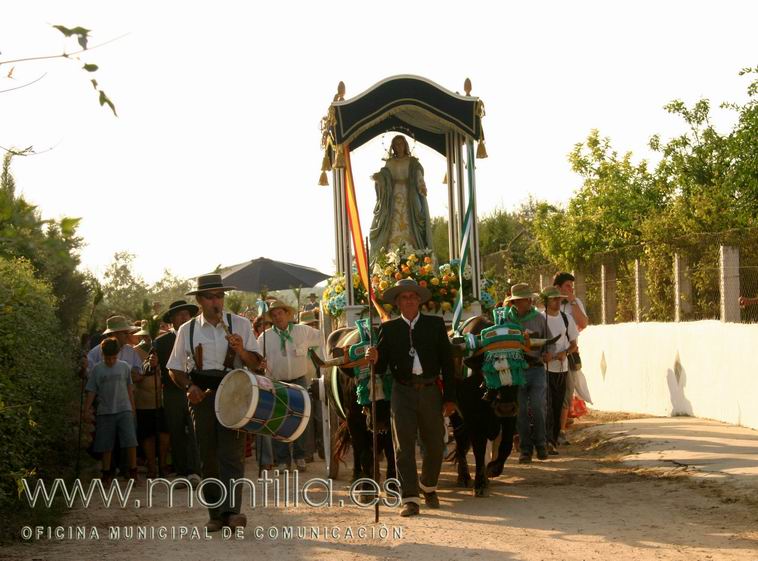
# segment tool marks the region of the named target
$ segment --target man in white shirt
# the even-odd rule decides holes
[[[557,288],[565,298],[561,305],[561,311],[574,320],[578,332],[580,332],[588,326],[589,320],[583,303],[575,294],[575,278],[571,273],[565,272],[558,272],[553,279],[553,286]],[[563,408],[561,414],[560,431],[558,440],[560,444],[567,444],[569,443],[565,436],[565,432],[567,425],[569,412],[575,389],[576,381],[574,372],[570,367],[566,382],[566,392],[564,398]],[[574,368],[581,368],[580,362],[574,363]],[[578,357],[578,347],[576,356]]]
[[[264,364],[268,376],[272,379],[298,385],[306,389],[313,366],[309,356],[309,349],[314,348],[321,354],[322,339],[319,331],[304,324],[294,324],[293,320],[296,310],[282,301],[277,300],[269,305],[268,312],[273,325],[258,337],[258,343],[264,357]],[[306,467],[305,456],[305,443],[309,435],[307,430],[292,443],[292,451],[289,444],[275,440],[273,442],[273,450],[276,463],[280,472],[285,470],[293,460],[298,470],[304,471]]]
[[[257,368],[260,362],[257,342],[252,333],[252,327],[248,319],[223,311],[225,292],[234,288],[223,284],[220,274],[212,274],[198,277],[196,290],[186,293],[195,296],[202,313],[179,327],[172,353],[167,363],[173,382],[186,391],[189,400],[200,456],[202,477],[220,479],[227,488],[226,498],[220,506],[209,509],[210,520],[205,525],[209,532],[219,531],[225,524],[233,530],[246,525],[246,516],[240,513],[242,488],[238,484],[232,493],[230,480],[244,478],[245,437],[240,432],[228,429],[218,422],[214,409],[215,391],[224,375],[232,369],[244,366],[251,370]],[[217,503],[222,497],[217,485],[209,484],[202,489],[205,499],[209,504]]]
[[[569,375],[569,363],[567,354],[576,351],[578,331],[572,317],[561,311],[561,303],[564,297],[557,287],[549,287],[543,291],[542,295],[545,305],[545,310],[542,314],[547,324],[549,332],[554,336],[560,334],[560,337],[546,354],[545,358],[547,370],[548,385],[547,413],[546,417],[547,449],[549,454],[557,454],[558,437],[561,429],[561,417],[566,391],[566,382]]]

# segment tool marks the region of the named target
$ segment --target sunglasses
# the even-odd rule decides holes
[[[209,293],[201,294],[201,297],[207,300],[220,299],[218,300],[224,299],[225,295],[226,294],[222,292],[220,293]]]

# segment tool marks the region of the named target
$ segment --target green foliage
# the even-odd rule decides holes
[[[17,492],[17,479],[34,475],[41,477],[61,477],[66,466],[73,466],[72,458],[76,451],[76,421],[79,385],[74,375],[73,349],[56,315],[57,300],[49,283],[39,279],[33,265],[26,259],[0,257],[0,385],[0,448],[4,451],[0,456],[0,512],[14,511],[21,507]]]
[[[83,242],[77,234],[79,219],[67,217],[60,220],[43,219],[35,206],[16,194],[16,185],[11,170],[11,163],[15,153],[9,152],[4,155],[0,181],[0,256],[11,258],[18,257],[27,259],[33,266],[39,277],[48,281],[58,299],[57,315],[66,331],[74,331],[89,300],[89,292],[85,275],[77,271],[79,260],[78,252]]]

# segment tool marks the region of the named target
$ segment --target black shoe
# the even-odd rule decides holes
[[[532,462],[532,458],[531,454],[522,452],[519,457],[519,461],[518,459],[519,464],[529,464]]]
[[[403,507],[399,515],[403,517],[408,517],[418,515],[420,510],[419,505],[413,502],[407,502]]]
[[[429,493],[423,493],[426,506],[433,509],[437,509],[440,508],[440,504],[438,496],[436,492],[431,492]]]
[[[548,443],[547,446],[547,451],[549,455],[559,455],[556,445],[552,443]]]
[[[540,460],[547,460],[548,458],[548,454],[546,450],[544,449],[537,449],[537,458]]]

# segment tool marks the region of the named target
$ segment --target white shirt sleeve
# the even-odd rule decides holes
[[[187,349],[186,335],[188,327],[188,323],[186,323],[181,326],[177,332],[173,350],[167,362],[166,366],[170,369],[184,372],[188,371]]]
[[[567,331],[567,335],[569,342],[576,341],[579,334],[578,329],[574,320],[573,316],[567,314],[568,324]]]

